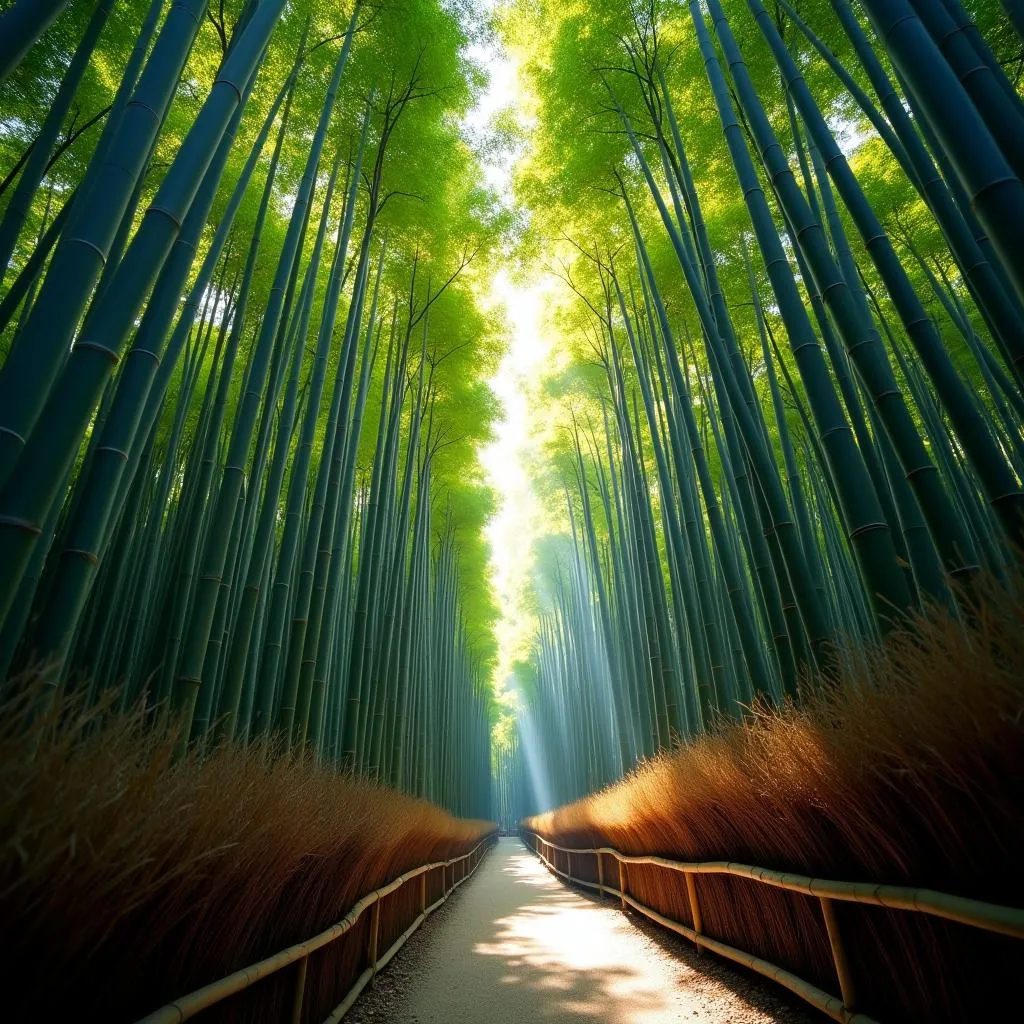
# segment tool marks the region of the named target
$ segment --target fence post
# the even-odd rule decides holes
[[[427,896],[427,877],[429,873],[428,871],[423,871],[420,877],[420,909],[421,913],[425,913]]]
[[[832,900],[826,897],[819,897],[820,902],[840,987],[844,1008],[850,1011],[854,1010],[855,996],[855,990],[851,971],[842,941],[841,933]]]
[[[380,899],[378,898],[373,904],[371,912],[369,942],[369,965],[372,971],[371,982],[376,973],[376,968],[378,949],[379,923],[380,913]]]
[[[627,892],[628,880],[628,876],[626,864],[617,858],[619,870],[619,885],[621,905],[621,909],[625,911],[627,907],[625,896]]]
[[[695,933],[695,940],[698,952],[702,949],[699,938],[703,932],[701,913],[696,889],[695,878],[691,872],[684,872],[693,923],[693,929]]]
[[[305,985],[308,962],[308,957],[303,957],[298,964],[298,968],[293,1003],[291,1020],[292,1024],[300,1024],[302,1015]]]
[[[567,870],[566,873],[569,880],[571,881],[575,880],[572,873],[572,854],[567,852],[566,857]]]
[[[596,854],[597,863],[598,885],[599,895],[604,896],[604,879],[603,856],[599,851]]]

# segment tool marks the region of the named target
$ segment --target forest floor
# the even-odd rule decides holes
[[[456,1024],[461,1021],[494,1024],[613,1022],[617,1024],[664,1024],[682,1021],[712,1024],[814,1024],[825,1019],[784,991],[708,956],[700,956],[689,945],[632,914],[624,914],[612,900],[591,897],[561,885],[517,838],[502,838],[481,864],[475,876],[429,919],[345,1017],[355,1024]]]

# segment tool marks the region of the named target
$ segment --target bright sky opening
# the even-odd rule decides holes
[[[545,294],[551,285],[538,276],[525,281],[505,268],[494,276],[484,302],[499,309],[509,329],[508,346],[497,371],[489,383],[501,405],[501,417],[495,425],[494,440],[481,450],[480,457],[489,484],[495,492],[497,509],[485,532],[490,546],[491,576],[501,615],[495,631],[499,650],[494,679],[499,696],[510,699],[505,686],[512,664],[533,628],[520,603],[532,576],[532,546],[540,531],[540,508],[528,468],[533,450],[533,416],[529,385],[539,377],[550,354],[550,342],[542,336],[542,316]],[[485,68],[490,80],[465,122],[471,134],[483,133],[497,113],[514,104],[519,87],[516,66],[494,39],[470,46],[468,54]],[[514,152],[485,162],[485,182],[511,206]],[[493,0],[485,0],[486,9],[493,10]]]

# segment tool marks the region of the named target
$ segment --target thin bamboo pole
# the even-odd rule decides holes
[[[369,944],[368,953],[369,965],[374,977],[377,971],[377,962],[379,931],[380,911],[380,899],[374,903],[371,913],[369,932]]]
[[[855,990],[852,973],[843,942],[841,932],[832,899],[821,897],[820,903],[828,935],[844,1005],[847,1010],[854,1010]],[[692,878],[691,874],[687,876],[688,881]]]
[[[299,962],[296,980],[295,991],[292,1010],[291,1024],[301,1024],[302,1013],[308,964],[308,956],[302,958]]]
[[[691,911],[694,932],[698,935],[702,934],[703,930],[702,920],[698,898],[696,890],[695,880],[692,874],[688,873],[685,876],[687,886],[687,890]]]

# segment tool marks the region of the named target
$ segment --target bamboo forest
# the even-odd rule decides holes
[[[1008,1020],[1024,950],[1024,0],[0,0],[0,977],[11,1021],[210,1022],[623,1022],[963,1022]]]

